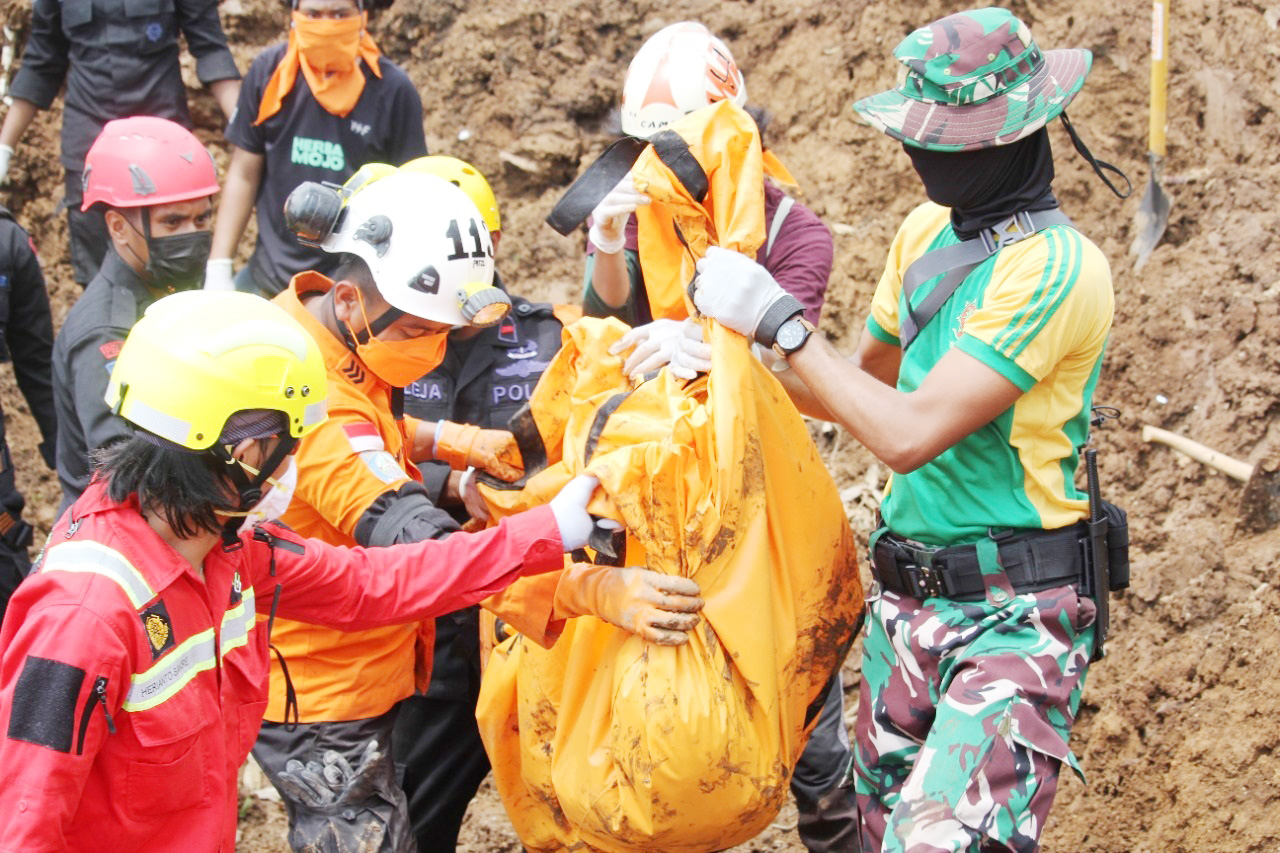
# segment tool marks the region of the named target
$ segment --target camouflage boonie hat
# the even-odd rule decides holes
[[[989,8],[953,14],[916,30],[900,43],[893,54],[905,67],[905,76],[897,89],[862,99],[853,108],[872,125],[908,145],[936,151],[965,151],[1012,143],[1036,131],[1062,112],[1080,89],[1091,67],[1092,53],[1083,49],[1042,51],[1033,40],[1029,28],[1008,10]]]

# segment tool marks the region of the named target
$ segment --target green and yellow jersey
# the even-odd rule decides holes
[[[1087,498],[1073,483],[1079,447],[1087,438],[1092,399],[1113,314],[1114,296],[1109,265],[1099,248],[1073,228],[1059,224],[1001,250],[972,271],[903,355],[897,388],[911,393],[945,354],[956,346],[1024,391],[1012,407],[917,470],[891,479],[882,507],[885,523],[895,534],[936,546],[974,542],[993,528],[1061,528],[1087,515]],[[960,242],[950,225],[950,210],[928,202],[910,213],[896,235],[872,304],[867,328],[879,340],[897,346],[903,305],[902,278],[910,264],[927,251]],[[940,277],[917,288],[912,305],[924,301]]]

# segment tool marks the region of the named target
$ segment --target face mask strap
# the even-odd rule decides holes
[[[294,449],[299,441],[295,436],[285,434],[278,437],[277,445],[264,461],[261,468],[251,480],[246,471],[253,468],[234,458],[229,447],[217,444],[208,451],[227,466],[227,474],[237,491],[239,505],[221,530],[224,549],[229,550],[239,547],[239,533],[240,519],[260,501],[264,493],[263,487],[280,464]]]
[[[126,212],[120,214],[129,227],[137,234],[144,237],[144,242],[148,249],[148,259],[144,262],[131,245],[127,247],[137,261],[142,263],[147,274],[151,275],[151,258],[150,207],[132,208],[140,211],[143,223],[143,230],[139,230],[132,222]]]
[[[355,352],[358,345],[367,343],[371,337],[375,337],[406,314],[405,312],[390,305],[387,310],[375,320],[371,322],[368,318],[361,290],[357,286],[356,291],[358,304],[366,329],[358,334],[354,333],[347,322],[339,320],[336,314],[336,300],[331,289],[329,296],[331,312],[345,344],[350,351]]]

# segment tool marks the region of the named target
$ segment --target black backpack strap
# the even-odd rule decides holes
[[[901,319],[900,346],[905,351],[974,269],[1005,246],[1011,245],[1055,225],[1072,225],[1071,220],[1058,209],[1033,212],[1020,211],[1001,224],[985,230],[976,238],[929,251],[909,265],[903,276],[903,297],[908,311]],[[915,293],[924,283],[942,277],[918,306],[911,306]]]

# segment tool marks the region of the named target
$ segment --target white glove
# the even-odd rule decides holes
[[[14,150],[12,146],[5,144],[0,144],[0,184],[7,184],[7,176]]]
[[[596,524],[587,512],[586,507],[599,483],[598,479],[591,475],[578,475],[566,484],[550,503],[558,527],[564,550],[566,553],[585,546]]]
[[[696,288],[693,297],[694,304],[701,314],[715,319],[734,331],[754,339],[757,330],[769,309],[780,299],[792,299],[763,267],[750,258],[737,252],[712,246],[697,264]]]
[[[647,324],[633,328],[608,349],[611,355],[618,355],[629,350],[633,351],[623,365],[624,374],[633,378],[668,365],[679,346],[682,322],[670,319],[659,319]]]
[[[233,276],[232,258],[219,258],[217,259],[209,259],[206,264],[203,289],[210,291],[235,291]]]
[[[672,355],[668,368],[671,373],[679,378],[687,380],[695,379],[699,373],[708,373],[711,369],[712,348],[710,344],[705,343],[702,324],[692,319],[686,319],[681,326],[681,334],[676,351]]]
[[[635,188],[629,171],[592,211],[592,223],[588,236],[600,252],[606,254],[615,254],[622,251],[625,246],[625,228],[628,217],[641,205],[650,203],[649,197]]]

